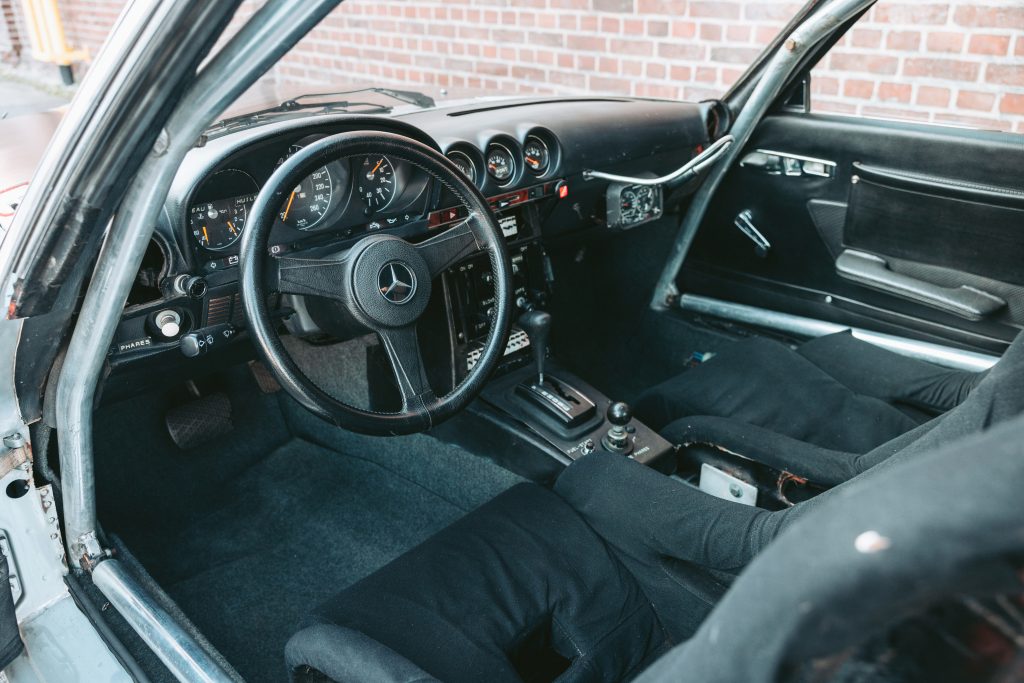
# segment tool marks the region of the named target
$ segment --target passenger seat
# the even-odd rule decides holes
[[[702,416],[728,418],[826,449],[863,454],[960,405],[987,372],[958,371],[905,357],[855,338],[848,331],[814,339],[794,348],[762,336],[735,342],[704,363],[646,391],[636,403],[636,415],[675,443],[687,429],[687,417]]]

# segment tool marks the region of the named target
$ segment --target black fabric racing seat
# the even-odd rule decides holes
[[[799,465],[819,449],[856,456],[873,450],[960,406],[988,373],[952,370],[896,354],[842,332],[811,340],[794,349],[775,341],[758,337],[735,342],[706,362],[646,391],[636,403],[636,415],[674,444],[728,441],[734,446],[753,440],[756,453],[739,452],[752,458],[778,444],[782,452],[768,464]]]
[[[422,681],[514,683],[539,681],[580,682],[616,681],[635,674],[668,649],[669,641],[640,585],[602,541],[561,498],[539,485],[520,483],[320,607],[287,645],[286,656],[294,681]]]
[[[670,647],[691,637],[732,581],[703,593],[693,579],[695,567],[733,578],[781,535],[838,510],[835,519],[850,519],[859,501],[885,490],[886,510],[868,510],[874,517],[900,519],[920,502],[908,497],[904,511],[900,492],[915,489],[931,510],[946,505],[948,483],[1013,475],[1013,485],[965,485],[957,502],[979,510],[1009,491],[1019,491],[1022,464],[1019,434],[1024,428],[1024,344],[1018,340],[958,407],[874,449],[871,468],[812,499],[783,510],[771,511],[721,500],[620,455],[598,451],[575,462],[557,479],[553,493],[534,484],[521,484],[499,496],[320,607],[287,645],[286,658],[294,681],[403,682],[440,680],[457,683],[482,680],[515,683],[628,680]],[[1000,440],[977,437],[1012,421],[1017,431],[1000,430]],[[819,559],[812,554],[794,566],[812,568]],[[941,499],[926,499],[929,490],[941,491]]]

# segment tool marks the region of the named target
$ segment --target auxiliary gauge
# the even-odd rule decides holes
[[[513,179],[516,172],[516,164],[515,159],[509,149],[503,145],[496,143],[492,143],[488,149],[487,160],[487,169],[492,178],[497,181],[499,185],[508,185]]]

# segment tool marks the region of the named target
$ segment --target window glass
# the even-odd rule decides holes
[[[893,2],[882,0],[853,27],[812,72],[812,110],[816,111],[1020,132],[1024,132],[1024,2],[956,0],[952,2]]]

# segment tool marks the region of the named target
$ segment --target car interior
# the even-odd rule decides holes
[[[776,100],[711,192],[691,245],[667,289],[659,286],[709,173],[698,164],[721,152],[737,112],[730,100],[689,103],[622,97],[535,97],[411,106],[398,91],[394,108],[307,116],[300,110],[250,126],[243,116],[212,128],[179,170],[119,324],[94,416],[97,513],[106,542],[227,669],[246,681],[612,681],[682,674],[697,680],[824,680],[847,681],[988,680],[1020,654],[1020,557],[1009,552],[1007,523],[976,503],[1020,475],[997,435],[1024,410],[1024,288],[1020,135],[812,113],[808,108],[811,59]],[[891,581],[871,595],[911,606],[885,614],[861,601],[878,556],[895,547]],[[791,559],[790,574],[739,582],[748,564],[767,556]],[[721,661],[756,645],[787,659],[750,658],[746,675],[723,677]],[[948,567],[942,590],[921,588],[921,564]],[[141,676],[170,681],[158,662],[130,649]],[[934,523],[948,542],[923,548],[919,535],[914,523]],[[772,611],[773,601],[818,594],[800,613]],[[128,644],[139,638],[112,612],[99,619]],[[847,583],[814,594],[810,569]],[[716,618],[747,615],[744,628],[718,630]],[[695,170],[667,183],[649,183],[688,165]],[[730,94],[737,98],[756,81],[756,70]],[[812,613],[827,623],[808,638]],[[662,659],[683,644],[685,661]]]

